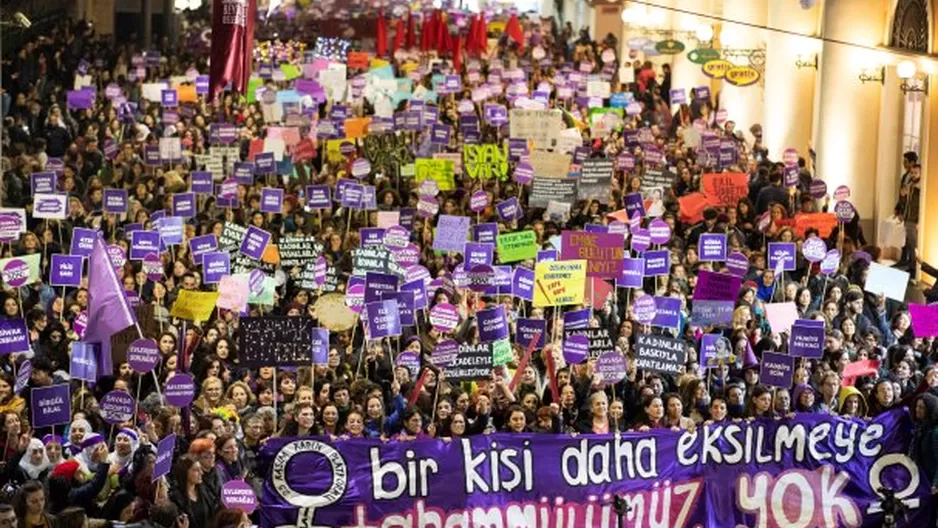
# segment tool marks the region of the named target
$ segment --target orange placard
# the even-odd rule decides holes
[[[196,90],[194,85],[176,85],[175,88],[177,92],[177,99],[179,103],[197,103],[197,97]]]
[[[361,138],[367,135],[367,129],[370,122],[370,118],[356,118],[345,120],[346,139],[354,139]]]
[[[627,211],[624,209],[623,209],[607,214],[607,218],[617,221],[625,223],[629,223],[630,219],[629,219]]]
[[[369,56],[367,52],[349,52],[347,58],[347,67],[351,69],[367,69],[369,66]]]
[[[739,200],[747,196],[749,189],[749,176],[744,173],[709,173],[703,175],[702,184],[703,188],[703,192],[714,204],[719,205],[736,206]]]
[[[268,244],[262,256],[262,262],[274,265],[278,265],[280,261],[278,246],[273,244]]]
[[[794,216],[794,230],[799,237],[804,237],[806,228],[816,228],[823,239],[829,237],[831,233],[838,224],[835,213],[801,213]]]

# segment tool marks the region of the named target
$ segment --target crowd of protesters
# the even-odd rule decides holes
[[[85,23],[65,20],[3,59],[3,207],[27,210],[27,232],[2,248],[3,257],[41,253],[41,280],[18,289],[4,286],[1,317],[26,319],[32,350],[0,357],[0,484],[4,485],[0,524],[32,528],[118,522],[184,528],[248,526],[252,521],[239,511],[219,507],[220,490],[227,481],[243,478],[259,492],[264,476],[256,471],[258,449],[272,436],[324,435],[334,439],[377,438],[393,442],[428,438],[449,439],[498,431],[573,434],[696,428],[726,420],[785,419],[795,413],[829,413],[862,420],[899,406],[910,406],[917,429],[911,449],[938,491],[938,349],[933,338],[915,336],[906,304],[863,291],[868,267],[882,258],[881,249],[868,245],[858,218],[831,233],[827,246],[841,248],[841,265],[826,279],[803,257],[780,281],[766,263],[766,243],[818,236],[816,229],[796,235],[793,214],[824,210],[828,201],[810,196],[811,165],[802,158],[798,185],[785,188],[780,153],[765,151],[757,125],[746,135],[708,98],[669,106],[670,77],[643,62],[635,61],[634,82],[619,83],[613,74],[614,92],[630,90],[643,109],[607,135],[595,138],[586,125],[588,110],[550,96],[548,107],[566,107],[593,157],[614,157],[627,148],[636,153],[636,168],[615,171],[607,200],[578,201],[564,217],[546,216],[543,208],[528,207],[525,185],[514,182],[477,182],[457,173],[457,189],[440,194],[441,212],[498,223],[499,233],[532,229],[542,247],[562,231],[609,223],[628,193],[639,192],[645,171],[641,148],[626,147],[623,129],[649,128],[675,176],[658,213],[672,227],[670,273],[665,280],[645,279],[644,292],[682,299],[683,313],[676,332],[638,324],[621,290],[593,312],[590,326],[612,328],[617,352],[632,358],[638,333],[666,333],[685,338],[690,352],[684,374],[675,377],[631,369],[624,381],[611,386],[593,378],[594,362],[564,364],[555,308],[536,308],[512,295],[478,295],[461,288],[443,287],[430,293],[431,305],[445,301],[457,306],[461,322],[450,336],[430,328],[422,313],[394,347],[386,341],[364,342],[362,331],[332,331],[328,364],[311,368],[246,368],[239,365],[238,313],[218,309],[210,320],[184,328],[168,311],[181,290],[210,290],[186,243],[163,252],[164,278],[153,282],[135,260],[118,270],[124,289],[137,293],[159,324],[155,335],[163,358],[155,372],[161,384],[183,369],[194,374],[199,393],[188,411],[163,404],[150,376],[138,376],[128,364],[116,364],[91,387],[72,380],[71,423],[55,430],[31,428],[30,390],[68,381],[70,344],[79,339],[74,320],[89,306],[87,288],[52,289],[47,278],[50,255],[68,252],[74,228],[94,228],[126,248],[125,225],[136,222],[148,229],[152,213],[169,208],[172,194],[187,191],[196,156],[211,151],[210,124],[223,122],[236,125],[241,153],[246,158],[251,140],[265,137],[268,126],[260,106],[229,92],[209,104],[202,95],[172,124],[163,123],[159,102],[141,99],[142,83],[197,71],[207,73],[207,46],[197,39],[162,46],[160,63],[131,80],[132,58],[144,50],[97,35]],[[353,269],[349,253],[361,243],[358,228],[375,225],[374,218],[351,215],[340,205],[318,212],[303,208],[303,189],[310,184],[330,185],[347,176],[348,163],[328,161],[322,140],[313,159],[295,162],[289,176],[277,182],[286,193],[281,214],[259,212],[261,181],[239,187],[239,206],[223,209],[210,196],[185,226],[187,237],[221,232],[223,222],[250,223],[273,234],[273,241],[308,235],[324,243],[327,261],[338,269],[340,293]],[[435,370],[418,386],[414,374],[393,359],[405,349],[427,358],[443,337],[469,343],[478,341],[474,313],[504,303],[513,319],[520,313],[548,320],[548,344],[526,367],[514,391],[508,387],[516,361],[473,383],[450,383]],[[482,75],[495,73],[494,59],[519,64],[532,86],[555,82],[577,64],[603,65],[602,52],[610,48],[620,62],[614,37],[598,42],[546,21],[522,17],[525,47],[506,35],[480,64]],[[723,271],[723,263],[698,262],[696,247],[702,233],[727,233],[730,248],[746,253],[750,261],[729,328],[700,328],[688,316],[699,271]],[[726,171],[750,174],[749,194],[735,206],[708,206],[696,222],[681,213],[678,199],[700,190],[705,171],[682,132],[697,125],[737,144],[738,158]],[[759,359],[764,352],[786,352],[788,337],[770,330],[765,305],[793,301],[801,318],[823,321],[827,333],[822,359],[798,362],[792,387],[770,388],[760,383]],[[251,305],[247,313],[316,318],[317,290],[298,287],[294,270],[278,270],[274,305]],[[56,184],[69,198],[66,220],[34,219],[30,175],[44,171],[51,160],[62,160]],[[376,186],[378,211],[414,207],[420,197],[415,180],[374,172],[364,180]],[[424,218],[416,218],[410,240],[420,248],[420,263],[436,278],[452,273],[463,257],[433,251]],[[136,393],[143,386],[139,410],[133,419],[114,428],[102,421],[98,401],[111,389]],[[462,153],[457,104],[470,96],[471,82],[462,70],[464,92],[440,99],[439,122],[454,129],[449,145],[434,147],[444,152]],[[699,335],[721,331],[740,359],[710,368],[698,362]],[[917,223],[920,167],[910,154],[898,207],[907,225]],[[144,162],[144,147],[157,145],[160,137],[181,137],[184,162],[152,168]],[[151,481],[157,442],[172,433],[178,435],[173,470],[165,479]],[[65,93],[74,88],[76,76],[89,77],[98,94],[91,110],[69,110]],[[102,201],[105,188],[127,188],[131,203],[127,215],[104,214]],[[844,369],[855,361],[880,360],[878,373],[844,381]],[[520,219],[501,220],[492,204],[517,196],[524,212]],[[126,113],[102,96],[110,83],[117,83],[135,108]],[[480,188],[490,192],[489,206],[477,215],[469,211],[470,193]],[[300,129],[316,141],[316,121],[330,114],[329,101]],[[556,360],[557,398],[550,391],[546,353]],[[17,387],[16,373],[26,359],[33,369],[26,387]],[[373,105],[356,98],[350,106],[354,115],[370,115]],[[483,142],[507,137],[481,120]],[[422,137],[399,133],[411,149],[422,148]],[[274,14],[267,27],[291,27],[290,19]],[[913,271],[918,261],[913,247],[902,258]],[[547,62],[530,59],[534,48],[547,49]],[[269,87],[287,88],[289,82],[267,81]],[[112,141],[117,151],[105,154],[102,146]],[[510,105],[504,94],[488,101]],[[430,68],[419,81],[429,87]],[[434,66],[448,70],[449,59]]]

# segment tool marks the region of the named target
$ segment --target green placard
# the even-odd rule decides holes
[[[493,361],[493,366],[499,366],[504,365],[510,362],[514,359],[512,349],[512,345],[508,339],[502,339],[492,343]]]
[[[536,234],[532,231],[522,231],[518,232],[504,234],[497,237],[497,249],[499,257],[499,263],[509,263],[529,259],[536,259],[538,248]]]

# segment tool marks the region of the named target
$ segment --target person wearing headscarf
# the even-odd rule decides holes
[[[30,480],[41,480],[45,475],[48,469],[52,467],[45,450],[45,447],[40,439],[36,438],[31,438],[27,451],[20,460],[19,467]]]
[[[74,457],[79,455],[81,451],[81,445],[86,435],[92,433],[92,429],[89,422],[83,419],[76,419],[69,426],[68,434],[69,442],[63,445],[64,450],[68,453],[69,457]]]
[[[63,450],[63,439],[59,435],[47,434],[42,438],[42,442],[45,447],[47,457],[52,467],[56,466],[65,460]]]
[[[108,455],[108,462],[112,464],[117,464],[122,472],[129,469],[132,463],[134,454],[139,445],[139,438],[137,432],[131,429],[123,428],[116,434],[114,450]]]
[[[925,393],[918,396],[912,406],[912,415],[915,426],[912,440],[909,447],[911,456],[924,471],[928,479],[928,483],[933,493],[938,492],[938,397],[930,393]]]
[[[104,437],[96,433],[92,433],[85,436],[80,445],[80,452],[74,458],[79,463],[79,467],[82,472],[91,474],[95,473],[99,463],[95,461],[94,454],[99,445],[106,443]]]

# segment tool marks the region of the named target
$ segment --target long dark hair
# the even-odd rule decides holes
[[[188,486],[188,471],[195,465],[199,464],[198,460],[194,455],[186,454],[179,458],[174,465],[172,472],[173,480],[178,489],[184,493]]]

